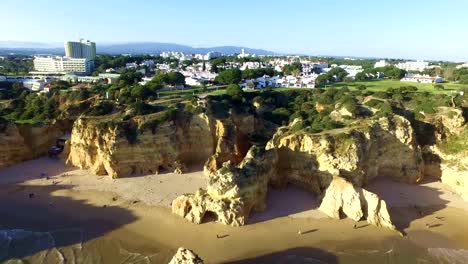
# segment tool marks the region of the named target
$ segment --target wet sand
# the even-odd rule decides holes
[[[179,246],[191,248],[209,263],[418,263],[441,263],[451,255],[464,263],[468,262],[468,233],[463,231],[468,227],[468,203],[464,202],[439,183],[429,183],[418,186],[412,186],[378,180],[368,189],[381,195],[389,204],[393,221],[407,233],[408,237],[401,237],[395,232],[370,226],[364,221],[360,222],[357,229],[353,228],[354,222],[347,219],[339,220],[328,219],[316,209],[318,202],[315,197],[297,188],[288,188],[282,191],[274,190],[269,193],[268,211],[252,215],[251,224],[236,228],[213,223],[194,225],[170,213],[169,204],[173,197],[186,192],[192,192],[205,185],[205,179],[201,172],[182,175],[164,174],[114,180],[109,178],[90,175],[85,171],[65,167],[61,161],[44,158],[26,162],[0,171],[0,217],[3,230],[16,228],[38,231],[46,231],[78,228],[84,231],[85,246],[91,244],[91,252],[102,246],[101,252],[107,252],[100,263],[136,263],[131,261],[121,262],[122,249],[147,256],[151,263],[166,263]],[[119,250],[106,244],[110,242],[119,244]],[[77,241],[67,241],[63,246],[68,246]],[[297,235],[300,229],[303,235]],[[433,226],[427,229],[426,224]]]

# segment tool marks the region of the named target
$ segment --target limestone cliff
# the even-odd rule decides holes
[[[24,139],[21,135],[16,125],[12,124],[9,124],[4,127],[0,133],[0,169],[20,162],[29,159],[33,157],[31,149],[27,145]]]
[[[421,179],[422,162],[420,150],[416,142],[414,132],[409,121],[399,115],[388,118],[383,118],[373,121],[364,121],[359,125],[352,128],[338,129],[319,134],[297,133],[290,133],[288,127],[281,128],[267,145],[266,150],[273,149],[278,152],[278,174],[272,180],[273,185],[282,186],[288,183],[295,183],[318,194],[329,186],[333,176],[342,176],[358,186],[362,186],[372,179],[378,176],[385,177],[390,177],[395,180],[411,183],[415,183]]]
[[[454,108],[444,107],[439,107],[437,113],[430,116],[428,115],[424,121],[432,127],[434,140],[432,141],[433,145],[424,146],[424,159],[425,163],[424,170],[425,175],[439,179],[450,187],[464,199],[468,201],[468,128],[464,119],[462,110]]]
[[[209,121],[214,144],[214,154],[205,162],[204,171],[207,176],[215,172],[220,168],[224,162],[230,161],[236,164],[240,163],[245,156],[251,145],[248,140],[248,135],[258,129],[257,121],[252,114],[245,116],[230,116],[229,118],[221,119],[210,118]]]
[[[6,167],[20,162],[38,157],[47,153],[47,152],[51,146],[55,145],[57,139],[66,133],[70,128],[69,121],[54,121],[49,123],[30,125],[32,124],[17,124],[9,123],[0,130],[0,149],[2,150],[0,154],[0,168]]]
[[[329,189],[335,176],[339,176],[349,180],[358,209],[354,210],[350,217],[356,221],[365,216],[371,224],[393,228],[385,204],[376,195],[358,188],[379,175],[406,182],[417,182],[421,177],[422,162],[420,150],[415,141],[410,122],[399,115],[388,118],[365,122],[358,127],[350,129],[340,129],[321,134],[289,133],[291,126],[280,128],[265,148],[253,146],[238,167],[228,160],[216,173],[210,174],[207,190],[199,190],[195,195],[185,195],[177,198],[172,205],[173,212],[195,223],[203,223],[206,215],[215,216],[216,221],[235,226],[244,224],[252,209],[259,210],[265,209],[266,195],[269,183],[279,188],[290,182],[319,194]],[[353,197],[344,197],[341,201],[353,202]],[[342,189],[334,188],[335,184],[332,189],[338,196]],[[325,205],[329,199],[325,196]]]
[[[213,142],[207,118],[203,115],[193,116],[187,120],[183,119],[176,121],[171,120],[158,124],[157,128],[137,130],[139,120],[112,124],[108,124],[98,118],[89,118],[83,117],[77,120],[73,128],[70,144],[70,152],[67,163],[85,169],[90,169],[94,174],[101,175],[109,174],[113,177],[122,177],[134,174],[147,174],[158,173],[161,169],[170,170],[178,169],[179,164],[188,165],[193,163],[205,161],[213,152]]]

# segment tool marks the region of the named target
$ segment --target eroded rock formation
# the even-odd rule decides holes
[[[202,264],[204,263],[202,259],[196,254],[193,251],[180,247],[174,256],[169,263],[170,264]]]
[[[335,177],[325,192],[325,194],[319,209],[330,217],[338,219],[347,216],[355,221],[359,221],[362,219],[366,219],[371,224],[380,227],[388,228],[394,230],[395,226],[392,224],[388,210],[385,201],[381,200],[377,195],[364,189],[355,186],[341,177]]]
[[[271,151],[267,152],[257,147],[252,147],[247,154],[244,160],[236,167],[231,161],[225,162],[221,168],[210,176],[208,186],[206,190],[200,190],[193,194],[180,196],[173,201],[172,206],[172,211],[192,222],[199,224],[205,222],[206,218],[220,222],[227,225],[237,226],[244,225],[249,215],[252,210],[263,211],[266,207],[266,198],[269,180],[276,172],[275,167],[271,165],[276,164],[276,153]]]
[[[236,164],[240,163],[245,156],[251,145],[248,140],[248,135],[257,129],[256,121],[253,115],[246,116],[234,116],[224,119],[210,119],[210,126],[214,143],[214,154],[205,162],[204,171],[207,176],[215,172],[220,168],[224,162],[230,161]]]
[[[415,141],[414,132],[409,121],[399,115],[393,117],[370,121],[350,129],[339,129],[320,134],[292,133],[289,127],[280,128],[265,148],[253,146],[242,162],[237,167],[231,162],[224,163],[223,167],[209,176],[209,183],[206,190],[199,190],[195,195],[185,195],[177,198],[172,205],[173,212],[195,223],[202,223],[206,214],[213,215],[216,221],[235,226],[243,225],[252,210],[264,210],[268,184],[281,188],[291,182],[318,194],[329,189],[334,179],[341,177],[353,191],[351,196],[342,197],[341,201],[345,201],[356,207],[346,212],[348,216],[357,221],[364,217],[373,225],[393,228],[384,202],[374,194],[359,188],[376,176],[389,177],[395,180],[411,183],[421,180],[422,161],[420,150]],[[332,188],[333,192],[338,196],[344,188]],[[324,200],[325,204],[334,196],[326,195]],[[336,206],[332,208],[341,208],[344,206]]]

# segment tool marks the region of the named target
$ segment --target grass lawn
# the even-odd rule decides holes
[[[435,93],[448,93],[452,91],[456,91],[464,88],[468,88],[468,85],[459,84],[451,83],[442,83],[445,89],[441,91],[435,89],[433,84],[428,84],[408,82],[402,82],[398,80],[373,80],[371,81],[362,82],[346,83],[339,83],[328,85],[326,87],[335,87],[339,88],[340,87],[347,86],[351,88],[355,87],[361,84],[366,86],[368,90],[375,92],[381,91],[385,91],[389,88],[398,88],[402,86],[414,86],[418,88],[418,91],[425,91]]]

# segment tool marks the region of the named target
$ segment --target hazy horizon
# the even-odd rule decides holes
[[[125,1],[105,1],[96,3],[90,0],[85,0],[75,4],[54,0],[45,1],[7,0],[3,5],[5,21],[14,22],[2,29],[1,41],[33,42],[61,44],[65,41],[86,38],[101,44],[150,42],[171,43],[196,47],[240,46],[271,51],[278,53],[317,55],[461,61],[468,61],[468,36],[462,33],[467,23],[464,18],[464,10],[468,10],[468,2],[460,0],[438,1],[411,1],[395,0],[377,4],[373,1],[338,1],[316,2],[293,0],[286,3],[282,1],[254,1],[218,2],[211,0],[181,3],[161,1],[148,2],[141,0],[136,0],[129,3]],[[49,14],[55,19],[44,19]],[[17,14],[29,14],[24,17]]]

